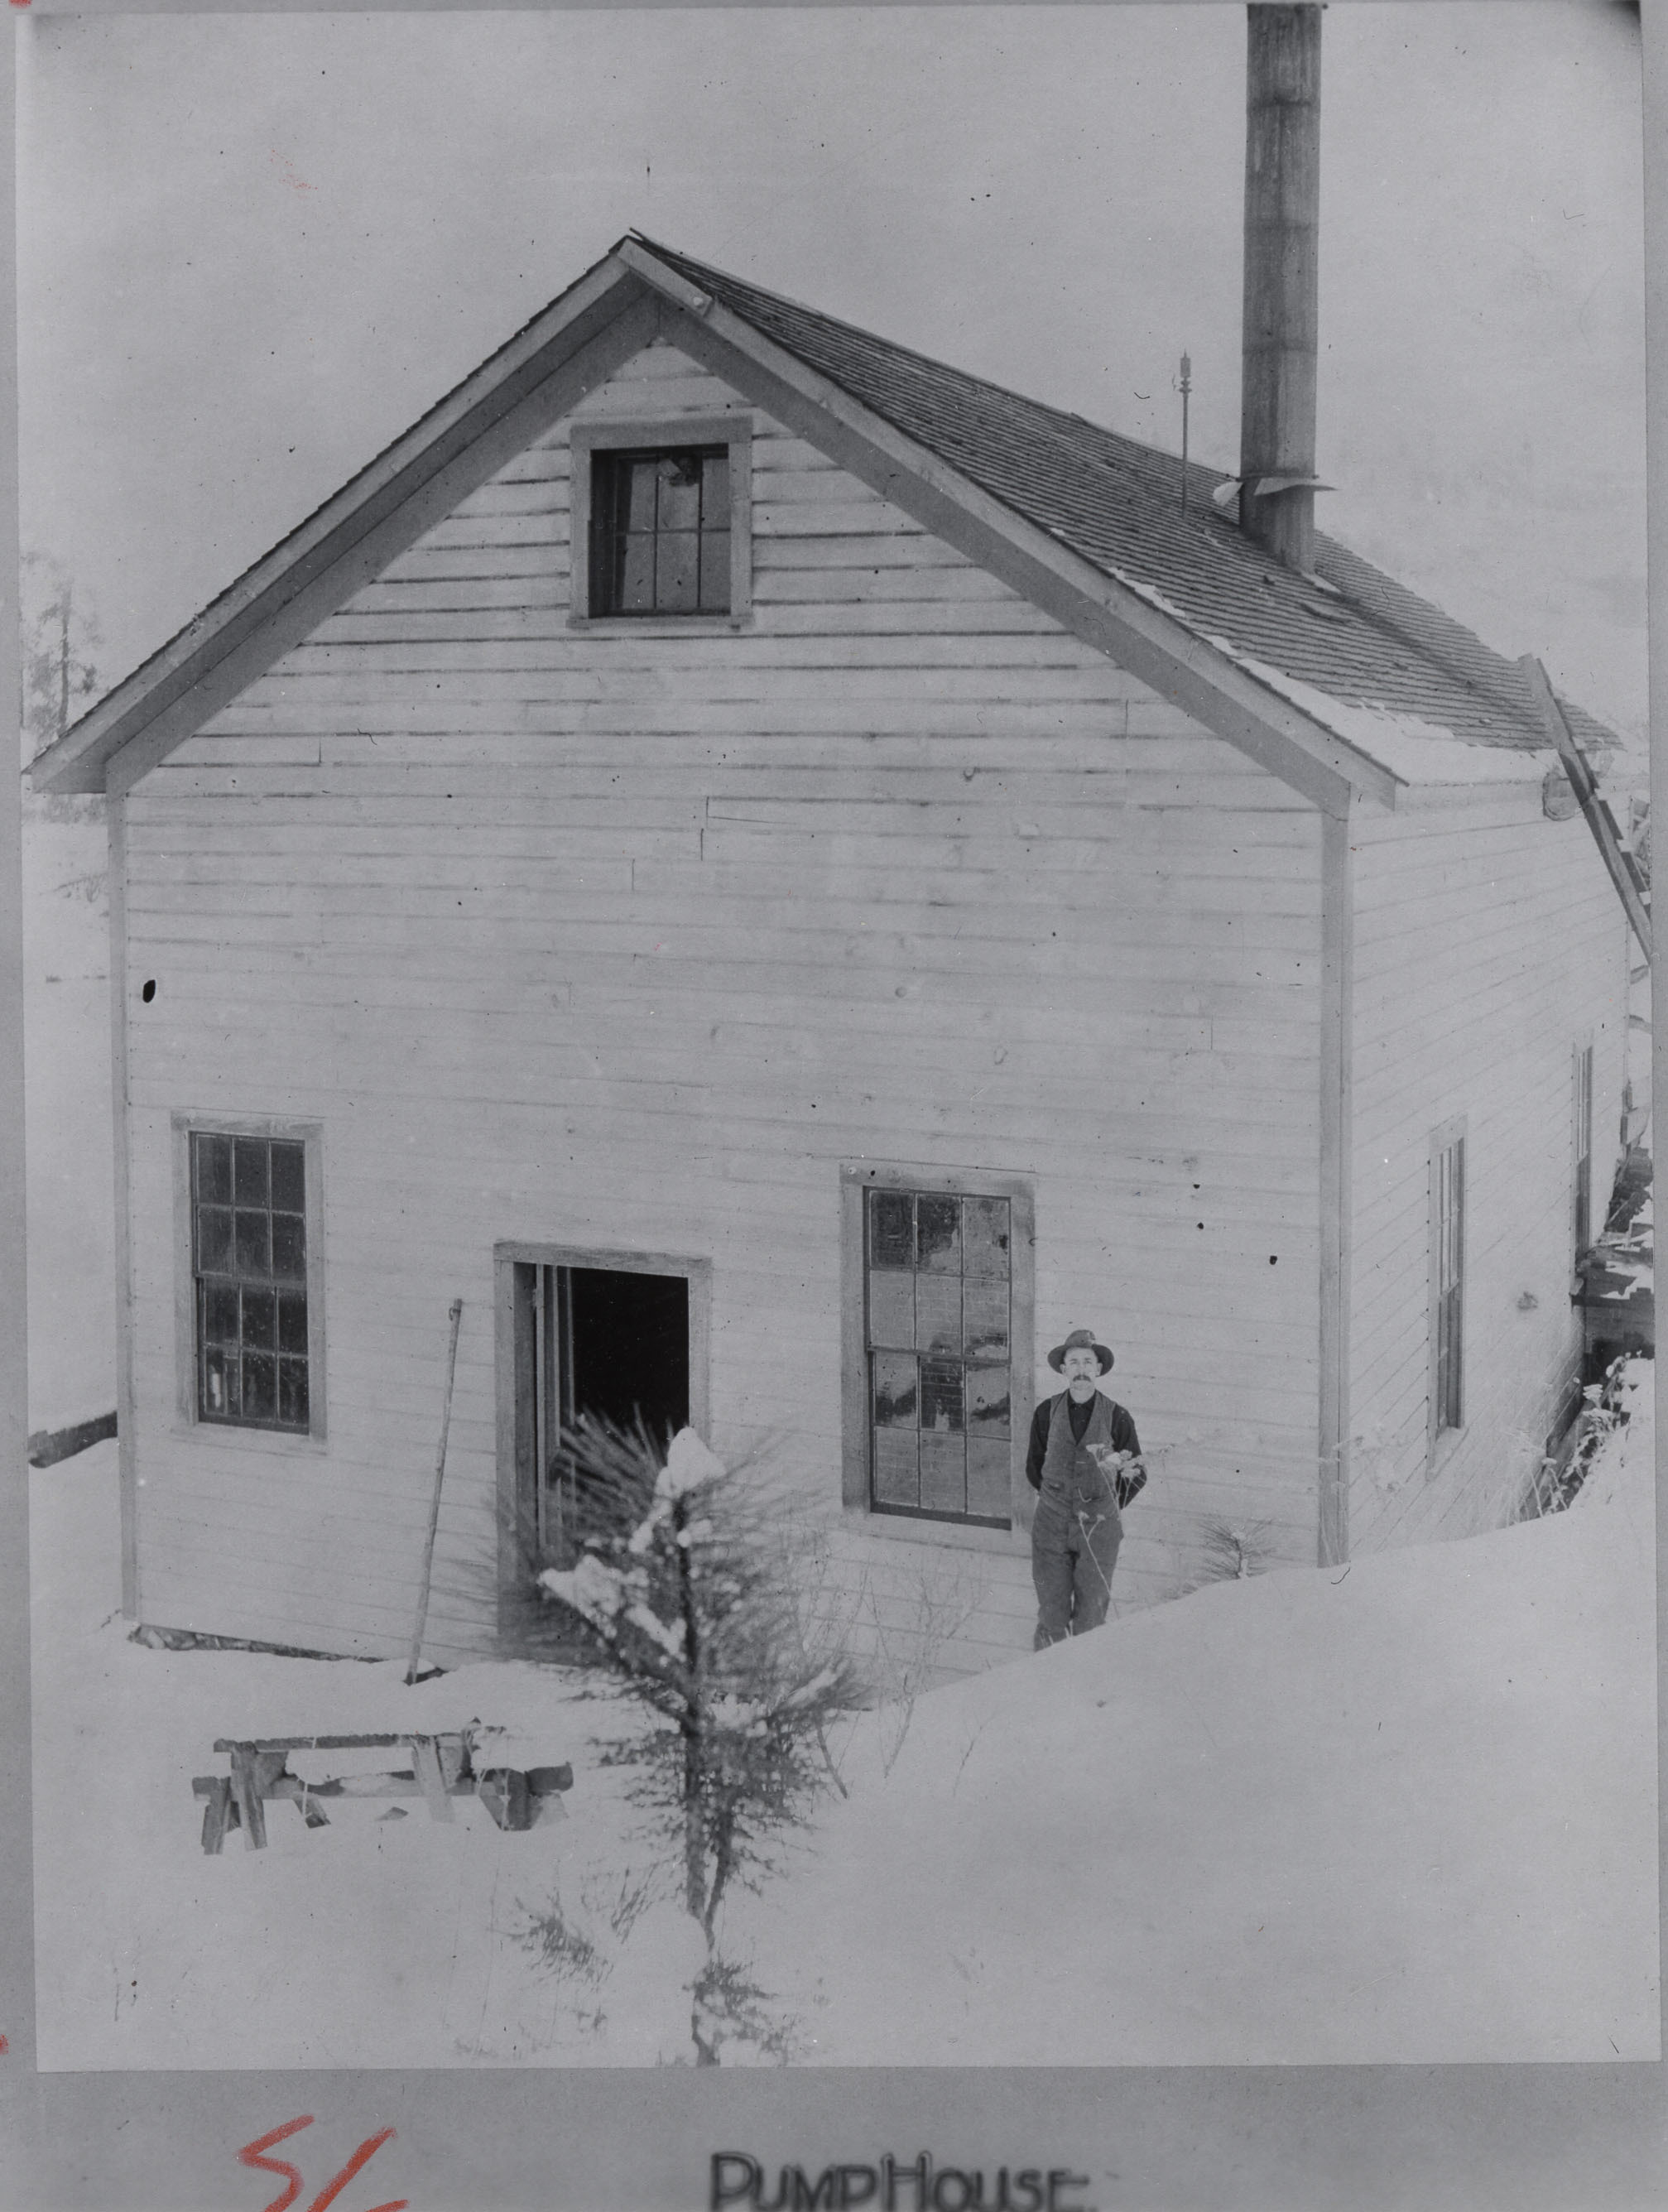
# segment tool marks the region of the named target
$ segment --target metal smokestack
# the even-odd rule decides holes
[[[1247,76],[1240,522],[1246,533],[1290,568],[1313,570],[1318,314],[1318,253],[1321,6],[1314,4],[1277,5],[1255,3],[1247,7]]]

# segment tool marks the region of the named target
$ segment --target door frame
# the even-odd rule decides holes
[[[689,1425],[705,1442],[709,1437],[712,1261],[705,1256],[599,1248],[557,1242],[513,1239],[494,1244],[494,1368],[498,1589],[501,1622],[507,1615],[507,1601],[517,1596],[520,1565],[516,1532],[527,1502],[520,1495],[517,1452],[516,1341],[513,1269],[518,1263],[681,1278],[688,1284]]]

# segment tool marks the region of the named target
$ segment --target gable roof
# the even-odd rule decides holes
[[[941,363],[634,234],[609,253],[37,757],[31,778],[48,790],[123,788],[171,750],[622,361],[658,332],[763,371],[770,386],[822,427],[854,434],[891,495],[949,535],[965,514],[982,546],[1012,554],[1017,588],[1063,567],[1082,617],[1076,626],[1168,695],[1332,810],[1352,787],[1391,800],[1401,782],[1471,782],[1529,775],[1554,757],[1521,672],[1449,617],[1331,539],[1319,536],[1314,579],[1272,562],[1211,501],[1221,474],[1193,464],[1184,511],[1177,458]],[[1590,715],[1566,707],[1577,738],[1597,750],[1616,742]]]

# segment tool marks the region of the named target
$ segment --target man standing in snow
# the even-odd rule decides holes
[[[1123,1534],[1120,1514],[1146,1482],[1135,1425],[1126,1409],[1098,1391],[1098,1379],[1113,1366],[1113,1353],[1086,1328],[1077,1328],[1046,1354],[1050,1366],[1065,1376],[1066,1390],[1039,1404],[1033,1419],[1027,1462],[1028,1479],[1040,1494],[1032,1529],[1033,1576],[1040,1606],[1034,1650],[1102,1625],[1109,1606],[1112,1577]]]

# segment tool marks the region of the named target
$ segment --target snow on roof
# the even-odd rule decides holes
[[[1547,738],[1520,669],[1450,617],[1325,534],[1319,534],[1313,576],[1283,568],[1220,510],[1212,495],[1229,479],[1207,466],[1188,465],[1186,507],[1182,504],[1183,464],[1174,456],[965,373],[643,239],[643,249],[1025,518],[1250,671],[1407,781],[1490,781],[1499,771],[1447,756],[1492,746],[1541,753]],[[1586,749],[1608,752],[1619,741],[1589,714],[1565,702],[1573,730]]]
[[[1398,709],[1381,700],[1347,702],[1240,649],[1229,638],[1208,635],[1204,641],[1337,737],[1372,757],[1404,782],[1451,785],[1517,781],[1538,776],[1559,761],[1556,750],[1467,743],[1454,730]],[[1139,578],[1120,569],[1112,571],[1116,580],[1158,611],[1185,624],[1188,617],[1166,595]]]
[[[1349,704],[1235,649],[1225,641],[1212,640],[1243,668],[1345,741],[1363,750],[1404,782],[1447,785],[1514,782],[1538,777],[1560,763],[1555,748],[1536,749],[1460,741],[1454,731],[1397,709],[1379,700]]]

